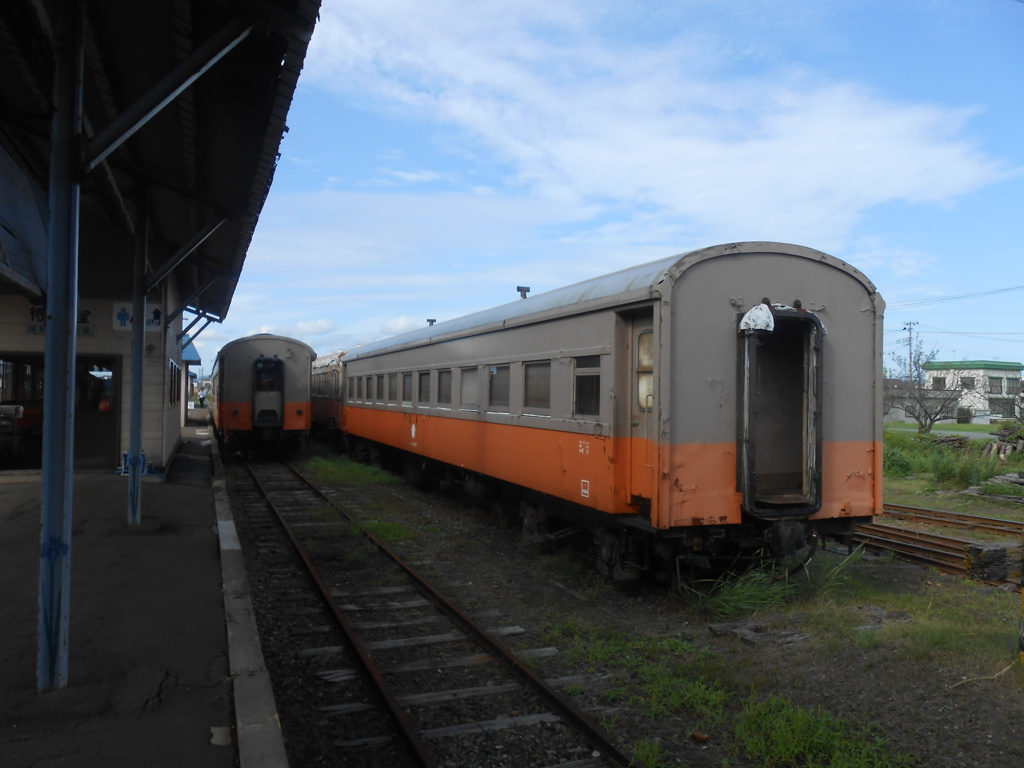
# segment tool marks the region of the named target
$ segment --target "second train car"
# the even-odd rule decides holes
[[[710,247],[607,275],[364,346],[324,362],[320,370],[331,381],[321,410],[324,426],[341,430],[349,441],[377,451],[400,451],[410,474],[427,473],[477,489],[500,483],[519,501],[527,537],[540,540],[584,529],[594,537],[598,569],[619,579],[648,571],[670,574],[770,553],[781,559],[807,557],[822,536],[844,538],[879,511],[882,501],[882,329],[884,301],[866,275],[835,257],[802,246],[752,241]]]
[[[295,447],[309,434],[312,422],[310,384],[311,366],[316,354],[312,348],[299,340],[271,334],[257,334],[228,342],[219,352],[213,369],[210,408],[217,437],[222,440],[228,450],[270,450]]]

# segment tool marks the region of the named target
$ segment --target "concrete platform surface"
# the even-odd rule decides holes
[[[249,600],[236,537],[222,535],[233,528],[222,480],[215,476],[216,451],[205,426],[185,427],[184,443],[166,482],[143,483],[141,526],[127,526],[127,478],[111,474],[75,475],[72,537],[69,684],[65,690],[39,694],[36,674],[41,493],[40,478],[9,478],[18,482],[0,482],[0,763],[5,768],[64,766],[229,768],[236,765],[283,765],[279,743],[240,763],[238,737],[248,726],[235,727],[234,679],[245,678],[239,690],[251,689],[253,679],[264,683],[256,699],[243,702],[241,710],[255,708],[261,738],[281,741],[276,719],[254,627],[225,618],[232,605]],[[230,668],[229,634],[258,650],[244,671]],[[227,537],[228,558],[222,558],[222,539]],[[224,590],[225,578],[231,578],[230,600]]]

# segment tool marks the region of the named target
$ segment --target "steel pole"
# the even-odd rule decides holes
[[[145,274],[148,242],[148,195],[142,195],[141,206],[142,223],[137,238],[133,277],[133,301],[130,411],[128,465],[129,498],[128,509],[128,525],[137,525],[141,524],[141,498],[143,466],[142,455],[143,388],[144,374],[145,319],[147,315]]]
[[[38,687],[40,692],[67,687],[68,669],[74,434],[80,180],[79,141],[81,134],[81,77],[83,56],[80,6],[76,3],[58,3],[53,6],[56,17],[55,56],[51,159],[49,181],[48,270],[45,364],[39,612]]]

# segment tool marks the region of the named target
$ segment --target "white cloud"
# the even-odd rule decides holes
[[[311,54],[311,76],[351,98],[370,95],[386,108],[402,107],[412,119],[433,121],[458,130],[512,164],[522,191],[574,211],[584,203],[616,217],[623,232],[636,220],[638,229],[684,221],[711,241],[756,238],[794,240],[828,246],[841,242],[866,209],[891,201],[944,204],[1006,177],[1006,169],[961,137],[974,110],[892,101],[855,84],[823,81],[793,67],[736,73],[731,61],[742,57],[728,40],[700,28],[631,46],[600,35],[600,15],[585,5],[525,3],[472,12],[456,2],[440,2],[424,14],[415,3],[391,1],[328,7]]]

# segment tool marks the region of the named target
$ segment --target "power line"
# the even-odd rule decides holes
[[[945,296],[894,303],[889,305],[889,309],[916,307],[978,297],[998,294],[1021,290],[1024,290],[1024,285],[1013,287],[996,289],[971,293]],[[1017,0],[1023,3],[1024,0]]]

